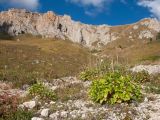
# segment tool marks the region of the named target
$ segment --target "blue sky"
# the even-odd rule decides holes
[[[58,14],[61,15],[67,14],[71,16],[73,20],[80,21],[84,23],[90,24],[94,24],[99,25],[99,24],[118,25],[127,24],[136,22],[141,19],[149,17],[155,17],[160,20],[160,0],[0,0],[0,11],[5,10],[9,8],[24,8],[33,11],[41,12],[43,13],[49,11],[53,11]]]

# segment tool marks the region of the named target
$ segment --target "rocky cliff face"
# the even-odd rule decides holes
[[[100,47],[112,41],[119,39],[126,39],[130,40],[141,39],[145,39],[154,38],[155,33],[159,32],[160,30],[160,22],[159,22],[155,19],[145,19],[137,23],[128,25],[120,26],[114,26],[114,27],[106,25],[100,25],[98,26],[83,24],[82,23],[73,21],[70,17],[66,15],[62,16],[59,16],[54,13],[50,11],[44,14],[34,13],[28,11],[23,9],[11,9],[7,11],[5,11],[0,13],[0,32],[5,32],[13,36],[15,36],[21,34],[25,34],[27,33],[35,35],[41,35],[42,37],[46,37],[66,39],[66,38],[74,42],[79,43],[85,46],[90,47]]]

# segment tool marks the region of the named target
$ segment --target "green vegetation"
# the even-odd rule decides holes
[[[146,83],[145,84],[146,88],[145,89],[147,93],[153,93],[160,94],[160,74],[156,74],[158,75],[150,76],[150,81]]]
[[[160,40],[160,31],[158,34],[157,32],[156,39],[156,40]]]
[[[84,70],[84,71],[79,74],[79,78],[84,81],[91,80],[91,81],[102,77],[108,72],[112,72],[110,71],[115,72],[113,71],[117,72],[116,71],[121,72],[121,74],[127,74],[128,70],[127,72],[126,68],[127,70],[126,66],[120,65],[121,64],[116,64],[114,65],[110,63],[112,62],[107,61],[103,61],[105,62],[102,62],[93,67],[88,68]]]
[[[88,69],[86,70],[82,72],[81,72],[79,76],[81,80],[85,81],[89,80],[93,80],[94,78],[98,77],[99,73],[99,70],[95,69]]]
[[[151,93],[160,94],[160,85],[159,84],[155,85],[154,83],[154,85],[150,83],[149,85],[148,83],[146,89],[145,87],[146,92]]]
[[[56,99],[56,95],[55,95],[54,91],[53,91],[45,86],[41,83],[37,83],[33,85],[29,88],[29,94],[32,96],[37,96],[42,99],[49,100],[55,100]]]
[[[11,113],[4,117],[0,118],[0,120],[32,120],[30,119],[34,116],[33,115],[32,111],[22,110],[23,109],[19,109],[17,110],[12,113]]]
[[[133,80],[139,83],[143,83],[150,82],[151,81],[151,77],[148,72],[144,71],[140,71],[142,72],[132,73],[131,72]]]
[[[19,102],[20,100],[18,95],[11,95],[10,93],[4,92],[3,94],[3,91],[1,95],[0,93],[0,120],[31,120],[31,119],[33,115],[32,116],[32,111],[23,110],[18,108]]]
[[[116,104],[114,103],[129,102],[131,100],[139,100],[141,97],[141,89],[139,85],[133,81],[132,82],[132,77],[128,75],[125,76],[118,72],[109,72],[111,73],[107,73],[103,78],[96,80],[94,80],[91,86],[89,91],[89,95],[93,101],[103,104],[103,103]]]

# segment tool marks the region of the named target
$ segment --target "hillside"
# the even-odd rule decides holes
[[[57,15],[54,13],[50,11],[46,13],[42,14],[38,13],[33,13],[23,9],[9,9],[11,10],[1,12],[0,15],[0,32],[9,34],[11,36],[16,36],[22,34],[26,34],[39,35],[46,38],[55,38],[66,39],[66,38],[72,41],[83,45],[92,48],[98,48],[103,46],[110,42],[123,39],[129,41],[151,39],[149,38],[155,39],[155,35],[159,32],[160,32],[160,23],[155,19],[144,19],[136,23],[128,25],[119,26],[99,25],[100,26],[93,25],[89,25],[78,22],[72,20],[71,17],[66,15],[62,16]]]
[[[159,120],[160,118],[160,33],[160,23],[158,20],[150,18],[144,19],[132,24],[118,26],[100,25],[89,25],[74,21],[67,15],[61,16],[57,15],[51,11],[43,14],[30,12],[24,9],[9,9],[11,10],[1,12],[0,15],[0,120]]]

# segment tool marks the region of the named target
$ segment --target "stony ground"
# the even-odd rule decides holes
[[[64,77],[66,78],[56,79],[51,83],[44,83],[46,86],[56,91],[56,92],[58,96],[58,100],[56,101],[52,101],[46,102],[41,100],[36,97],[26,101],[19,105],[19,107],[24,108],[30,109],[35,111],[34,116],[31,120],[131,120],[159,120],[160,118],[160,95],[156,94],[150,94],[144,93],[144,98],[143,102],[139,103],[135,102],[129,104],[125,103],[114,105],[113,106],[109,105],[102,105],[93,103],[87,96],[87,90],[92,82],[84,82],[79,80],[75,77]],[[25,90],[20,90],[12,89],[7,85],[5,83],[1,83],[0,85],[4,87],[0,87],[0,93],[8,92],[12,95],[18,94],[22,96],[28,95],[27,94],[27,88],[26,86]]]

